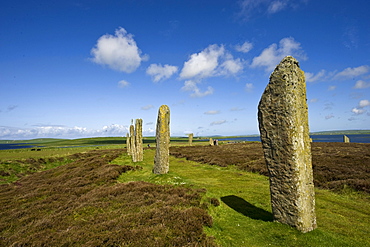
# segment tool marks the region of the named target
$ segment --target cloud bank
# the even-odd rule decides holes
[[[308,72],[305,72],[306,80],[308,82],[326,81],[337,80],[341,80],[354,79],[354,78],[363,76],[369,73],[370,71],[370,66],[366,65],[361,65],[363,66],[353,67],[348,67],[341,71],[333,71],[329,72],[323,69],[321,70],[317,73],[316,74]],[[363,80],[358,80],[355,85],[354,88],[356,89],[360,89],[370,87],[370,83],[367,82]]]
[[[4,126],[0,126],[0,139],[20,140],[24,139],[43,138],[72,138],[95,137],[122,136],[125,136],[128,130],[127,126],[116,124],[104,126],[100,129],[94,130],[90,130],[86,128],[77,126],[73,127],[60,126],[50,125],[40,126],[36,126],[32,128],[24,128],[26,129]]]

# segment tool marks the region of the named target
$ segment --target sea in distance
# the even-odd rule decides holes
[[[313,142],[343,142],[343,136],[345,135],[310,135],[310,138],[311,136]],[[357,143],[370,143],[370,134],[354,134],[352,135],[346,135],[350,140],[350,142]],[[225,138],[219,137],[220,138],[215,137],[212,139],[216,139],[220,141],[241,142],[244,141],[261,141],[260,137],[258,136],[253,136],[251,137],[240,137],[232,138],[234,137],[229,138]]]
[[[343,135],[311,135],[310,137],[311,137],[313,142],[343,142]],[[214,140],[234,142],[253,141],[260,141],[260,137],[259,136],[243,137],[236,137],[224,138],[220,136],[221,137],[213,137]],[[18,149],[25,148],[33,148],[37,147],[40,148],[40,146],[35,146],[31,144],[33,143],[18,143],[14,144],[4,143],[0,145],[0,150]],[[370,143],[370,134],[353,134],[351,135],[346,135],[350,140],[350,142],[357,143]]]

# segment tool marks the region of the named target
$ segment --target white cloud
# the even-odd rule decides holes
[[[180,74],[180,79],[187,79],[195,77],[202,78],[213,76],[216,72],[216,69],[219,64],[218,61],[221,56],[224,55],[225,51],[224,47],[215,44],[209,46],[200,53],[196,53],[191,55],[189,60],[185,62],[182,70]]]
[[[112,69],[128,73],[135,71],[140,65],[141,61],[144,61],[148,59],[147,55],[141,56],[141,51],[138,47],[134,39],[133,40],[133,35],[128,33],[124,28],[121,27],[115,31],[115,35],[106,34],[100,37],[97,42],[94,48],[92,48],[91,53],[93,57],[92,61],[98,64],[107,65]]]
[[[152,64],[147,68],[146,73],[151,76],[152,76],[153,81],[156,82],[157,82],[163,79],[164,80],[169,78],[175,73],[178,71],[178,67],[176,66],[172,66],[167,64],[163,66],[160,64]]]
[[[117,124],[112,124],[108,126],[103,126],[102,130],[103,134],[111,136],[112,135],[124,136],[124,134],[126,134],[128,130],[128,127],[126,126],[121,125]]]
[[[249,92],[253,92],[252,91],[254,87],[252,83],[246,83],[245,87],[245,91]]]
[[[234,59],[232,55],[227,51],[225,49],[223,45],[219,46],[215,44],[210,45],[201,52],[192,54],[189,59],[185,62],[180,74],[179,79],[189,79],[184,82],[184,86],[182,88],[183,91],[194,91],[191,95],[193,97],[203,97],[207,95],[213,94],[213,87],[208,87],[206,91],[202,92],[197,85],[197,84],[201,83],[203,79],[210,77],[219,76],[226,76],[235,75],[243,69],[243,65],[241,59]]]
[[[223,124],[227,122],[226,120],[223,120],[219,121],[215,121],[210,123],[210,126],[219,125]]]
[[[313,98],[312,100],[311,98],[309,102],[311,103],[315,103],[319,101],[317,98]]]
[[[368,106],[370,106],[370,101],[368,100],[361,100],[359,103],[359,107],[362,108]]]
[[[306,60],[307,58],[305,54],[300,45],[300,43],[295,41],[293,37],[284,38],[280,40],[279,45],[275,43],[271,45],[267,48],[265,48],[259,56],[253,58],[251,66],[252,68],[261,67],[265,67],[265,70],[268,72],[272,71],[282,59],[286,56],[290,55],[302,60]]]
[[[131,84],[130,83],[124,80],[122,80],[118,82],[118,86],[121,88],[127,87]]]
[[[333,79],[344,79],[353,78],[367,73],[370,72],[370,66],[364,65],[361,66],[353,68],[350,67],[343,70],[344,71],[339,72],[335,75]]]
[[[219,70],[219,75],[232,75],[236,74],[244,68],[240,59],[232,59],[232,58],[225,61],[220,65]]]
[[[370,87],[370,82],[367,82],[362,80],[358,80],[355,85],[354,88],[357,89],[362,89]]]
[[[332,91],[336,89],[336,86],[329,86],[328,89],[328,91]]]
[[[354,114],[358,115],[362,114],[366,112],[366,109],[364,109],[365,107],[370,106],[370,101],[365,99],[366,100],[360,100],[360,101],[357,107],[351,109],[353,110],[351,110]]]
[[[194,78],[203,79],[208,77],[224,75],[233,75],[241,71],[243,67],[240,59],[234,59],[232,55],[227,51],[225,49],[223,45],[219,46],[215,44],[209,46],[199,53],[195,53],[190,56],[189,60],[185,62],[180,75],[180,79],[187,79]]]
[[[282,10],[287,6],[288,0],[276,0],[278,1],[273,1],[268,7],[268,13],[273,14],[278,12]]]
[[[324,79],[326,75],[326,71],[324,70],[320,70],[322,71],[319,71],[316,75],[312,73],[308,72],[305,72],[306,81],[309,82],[313,82],[318,81]]]
[[[150,104],[142,107],[140,108],[143,110],[148,110],[154,108],[154,106]]]
[[[213,115],[218,114],[221,112],[218,110],[211,110],[203,113],[207,115]]]
[[[213,88],[209,86],[206,91],[202,92],[200,90],[197,85],[197,82],[193,80],[189,80],[184,82],[184,86],[182,88],[183,91],[190,91],[194,92],[189,96],[196,98],[202,97],[213,94],[214,90]]]
[[[245,42],[241,45],[236,45],[235,48],[236,51],[244,53],[247,53],[253,48],[253,44],[249,42]]]
[[[353,108],[351,111],[355,114],[358,115],[362,114],[367,110],[357,108]]]

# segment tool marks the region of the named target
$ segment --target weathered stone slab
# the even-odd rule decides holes
[[[295,227],[302,232],[307,232],[316,228],[315,201],[309,132],[308,119],[308,110],[306,100],[306,88],[304,72],[300,68],[297,60],[290,56],[283,59],[270,76],[270,80],[261,98],[258,108],[258,118],[262,144],[267,167],[269,172],[270,186],[272,209],[274,220]]]
[[[136,155],[135,156],[136,160],[134,160],[134,162],[143,161],[143,149],[142,132],[142,119],[136,119],[135,124],[135,151]]]
[[[127,133],[126,136],[126,144],[127,152],[130,156],[131,152],[130,139],[129,133]]]
[[[189,134],[188,135],[188,141],[190,147],[192,145],[193,137],[193,133]]]
[[[350,142],[350,140],[348,136],[344,135],[343,138],[343,142],[348,143]]]
[[[154,163],[153,173],[158,174],[163,174],[168,173],[169,169],[169,155],[170,133],[170,108],[166,105],[162,105],[159,109],[156,130],[156,151]]]
[[[130,127],[130,154],[128,155],[131,155],[133,160],[134,160],[134,157],[133,157],[135,154],[135,132],[134,125],[131,124]]]
[[[209,141],[210,146],[214,146],[214,142],[212,138],[210,138]]]

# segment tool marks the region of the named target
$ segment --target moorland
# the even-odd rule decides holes
[[[304,235],[293,228],[273,221],[271,211],[267,173],[262,154],[261,144],[254,142],[208,146],[206,142],[195,142],[193,146],[188,146],[185,138],[172,140],[169,174],[157,175],[152,173],[155,145],[152,139],[144,140],[144,161],[133,163],[126,152],[122,138],[92,138],[73,141],[63,140],[39,140],[40,152],[29,149],[0,150],[0,246],[370,246],[370,198],[369,194],[370,144],[346,143],[312,143],[312,156],[314,172],[318,229]]]

